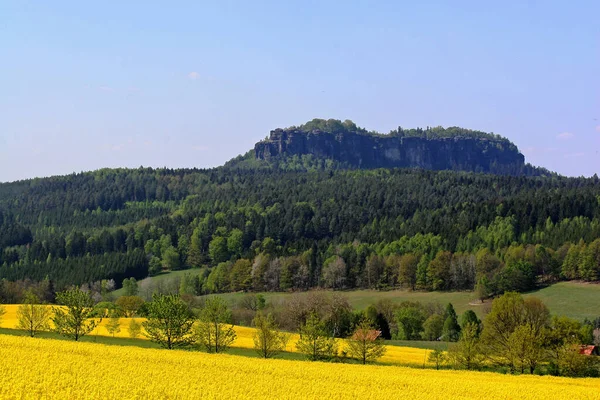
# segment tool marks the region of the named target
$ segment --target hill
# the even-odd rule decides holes
[[[437,171],[407,168],[353,169],[319,168],[331,159],[320,159],[316,165],[298,163],[299,171],[292,171],[295,156],[277,160],[291,168],[275,168],[265,160],[241,158],[227,166],[213,169],[106,169],[93,172],[0,184],[0,280],[0,302],[20,302],[24,290],[33,285],[47,293],[74,284],[89,284],[96,293],[107,289],[102,280],[114,280],[117,288],[125,277],[139,279],[166,271],[202,267],[203,273],[184,289],[197,295],[243,290],[266,291],[306,290],[311,288],[364,289],[415,288],[425,290],[473,290],[478,283],[484,297],[510,290],[524,291],[562,279],[600,280],[600,187],[598,178],[569,178],[557,176],[494,175],[460,171]],[[510,142],[495,135],[457,128],[414,130],[399,129],[388,136],[366,131],[352,124],[319,120],[287,129],[302,132],[329,131],[323,137],[349,134],[375,140],[457,140],[459,133],[465,140],[500,143],[506,151],[517,151]]]
[[[525,164],[523,156],[512,142],[498,135],[456,127],[431,127],[406,130],[400,127],[386,135],[366,130],[349,121],[315,119],[298,127],[272,130],[269,137],[255,145],[254,150],[242,157],[228,162],[227,167],[252,167],[267,166],[288,170],[321,169],[421,168],[431,170],[445,170],[466,171],[512,175],[551,175],[548,171]]]

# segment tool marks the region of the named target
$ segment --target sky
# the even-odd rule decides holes
[[[397,127],[457,126],[497,133],[516,143],[528,162],[570,176],[589,176],[600,172],[600,1],[351,1],[172,1],[163,3],[148,1],[48,1],[4,0],[0,2],[0,182],[113,167],[215,167],[250,149],[273,129],[301,124],[313,118],[351,119],[360,126],[385,133]]]

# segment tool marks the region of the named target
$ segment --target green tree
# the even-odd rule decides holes
[[[144,305],[144,301],[141,297],[137,296],[121,296],[116,300],[116,304],[122,311],[125,317],[131,318],[135,316],[140,308]]]
[[[437,340],[442,337],[443,333],[444,323],[445,322],[443,316],[439,314],[433,314],[427,318],[423,324],[423,331],[422,336],[424,340],[433,341]]]
[[[145,335],[152,341],[158,344],[164,348],[170,349],[186,347],[194,344],[194,338],[192,334],[192,328],[196,319],[187,305],[178,295],[170,295],[154,294],[151,302],[147,303],[147,321],[142,323],[145,330]]]
[[[399,264],[398,280],[399,284],[412,290],[415,290],[417,281],[417,271],[419,262],[419,258],[415,255],[410,253],[405,255],[401,257]]]
[[[163,253],[162,260],[162,265],[164,269],[171,270],[177,270],[181,268],[180,254],[174,246],[170,246],[162,252]]]
[[[479,368],[484,358],[477,332],[478,328],[475,324],[467,324],[461,333],[458,342],[451,347],[448,355],[451,361],[453,362],[458,366],[470,370]]]
[[[24,304],[20,305],[17,311],[18,325],[19,328],[27,331],[31,337],[34,337],[37,332],[44,331],[49,329],[49,322],[51,314],[51,307],[41,304],[39,297],[30,290],[26,292]]]
[[[133,338],[137,338],[141,333],[142,325],[133,318],[132,318],[128,326],[128,332],[130,337]]]
[[[417,340],[421,338],[421,333],[423,330],[423,324],[426,318],[426,314],[424,312],[418,305],[408,304],[401,307],[396,311],[395,317],[398,328],[397,338],[400,340]]]
[[[435,349],[429,353],[428,357],[428,361],[436,366],[436,369],[439,370],[441,365],[442,366],[445,364],[447,360],[447,356],[445,352],[439,349]]]
[[[300,328],[300,337],[296,344],[297,350],[301,353],[305,354],[308,359],[312,361],[331,359],[337,355],[337,347],[335,339],[328,335],[325,324],[314,311],[308,317],[305,323]]]
[[[53,307],[53,311],[54,315],[52,319],[55,331],[64,336],[78,341],[80,337],[90,333],[94,330],[98,322],[92,319],[94,302],[89,293],[85,292],[78,288],[74,288],[61,292],[57,293],[56,300],[58,304],[65,307]]]
[[[196,228],[193,232],[190,245],[188,249],[187,262],[190,266],[195,267],[200,267],[204,261],[203,249],[200,229]]]
[[[265,315],[260,312],[259,311],[253,320],[253,324],[256,330],[253,336],[254,348],[259,355],[264,358],[271,358],[283,351],[286,344],[286,338],[284,333],[279,331],[278,327],[272,314]]]
[[[232,291],[245,291],[251,288],[252,280],[252,264],[250,260],[244,259],[239,259],[233,264],[230,275],[230,286]]]
[[[450,269],[452,257],[451,253],[447,251],[439,251],[434,258],[429,264],[427,276],[427,280],[431,283],[432,290],[447,290],[450,286]]]
[[[544,339],[528,324],[523,325],[519,325],[511,334],[508,339],[509,350],[507,357],[511,364],[511,370],[515,371],[519,369],[522,374],[527,367],[532,375],[535,369],[544,359]]]
[[[482,276],[477,279],[477,282],[474,289],[475,297],[482,303],[488,298],[489,298],[493,291],[492,289],[492,285],[489,279],[485,276]]]
[[[478,334],[480,333],[481,329],[481,321],[477,316],[473,310],[466,310],[462,315],[460,324],[461,328],[464,328],[467,324],[471,323],[476,325],[478,328]]]
[[[509,292],[493,301],[491,310],[484,320],[483,329],[481,336],[482,341],[488,355],[494,362],[500,365],[508,364],[514,369],[514,365],[507,357],[511,351],[511,346],[510,337],[521,325],[528,325],[532,331],[531,335],[537,338],[536,340],[542,342],[545,329],[548,327],[550,319],[548,310],[540,300],[536,298],[530,298],[524,299],[520,294]]]
[[[236,228],[231,230],[227,239],[227,249],[230,257],[237,258],[242,255],[243,247],[243,232],[239,229]]]
[[[216,264],[227,261],[229,258],[229,254],[227,244],[227,239],[220,236],[216,236],[210,241],[209,246],[209,253],[210,257],[214,264]]]
[[[442,336],[445,341],[455,342],[459,339],[461,328],[457,320],[457,315],[452,304],[448,303],[444,314],[445,318],[443,327]]]
[[[350,356],[359,360],[364,364],[368,362],[374,361],[383,356],[386,352],[386,348],[381,337],[381,332],[374,329],[367,318],[363,318],[352,335],[347,341],[347,352]]]
[[[120,319],[117,315],[113,315],[109,320],[105,326],[105,328],[109,334],[111,334],[113,337],[121,331],[120,326]]]
[[[236,334],[233,325],[230,324],[231,318],[231,313],[224,300],[219,297],[210,297],[206,299],[205,304],[200,313],[199,321],[196,332],[198,344],[206,351],[212,353],[219,353],[227,350],[231,344],[236,340]]]
[[[156,257],[157,256],[152,256],[149,261],[149,274],[152,276],[159,274],[162,270],[163,269],[163,265],[160,258]]]
[[[126,296],[137,296],[139,292],[139,288],[136,279],[132,277],[133,278],[127,278],[123,280],[122,286],[124,290]]]

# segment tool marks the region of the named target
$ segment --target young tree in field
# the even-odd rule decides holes
[[[376,360],[384,355],[386,351],[386,348],[382,339],[381,338],[381,332],[374,329],[367,318],[363,318],[351,337],[347,340],[348,346],[347,351],[350,356],[359,360],[364,364],[368,362]]]
[[[49,329],[49,322],[51,314],[51,308],[45,305],[40,304],[40,300],[36,294],[31,291],[28,291],[25,296],[24,304],[20,305],[17,311],[18,325],[19,328],[27,331],[31,337],[34,337],[37,332]]]
[[[465,326],[461,333],[459,341],[450,348],[449,354],[449,358],[458,366],[469,370],[478,368],[483,360],[483,356],[478,336],[478,327],[474,324],[470,323]]]
[[[98,323],[96,320],[90,319],[93,315],[94,311],[94,301],[88,292],[83,291],[78,288],[73,288],[56,294],[56,302],[64,307],[53,307],[54,315],[52,319],[55,331],[60,334],[78,341],[81,337],[93,331]]]
[[[196,332],[198,343],[205,351],[212,353],[219,353],[227,350],[229,346],[233,343],[236,338],[236,334],[233,325],[230,324],[231,318],[231,313],[223,299],[219,297],[212,297],[207,299],[205,304],[200,313],[199,321]]]
[[[192,328],[195,321],[195,317],[185,302],[178,295],[168,295],[154,294],[152,302],[148,303],[148,319],[142,324],[145,330],[145,334],[149,339],[165,348],[170,349],[185,347],[194,344],[194,339],[192,333]]]
[[[141,331],[142,325],[132,318],[128,326],[128,332],[130,337],[133,338],[137,338],[141,333]]]
[[[121,331],[120,326],[120,319],[117,315],[113,315],[109,320],[105,327],[105,328],[109,334],[110,334],[114,337],[115,335]]]
[[[296,345],[298,351],[305,354],[309,360],[313,361],[325,359],[331,359],[337,355],[337,349],[335,339],[329,336],[326,330],[326,326],[316,313],[312,312],[308,317],[305,324],[302,325],[300,329],[300,338]]]
[[[266,316],[259,311],[253,321],[253,324],[256,329],[253,339],[255,349],[260,356],[264,358],[270,358],[276,355],[285,349],[287,341],[284,333],[279,331],[276,323],[272,315],[270,314]]]
[[[136,279],[132,277],[133,278],[127,278],[123,280],[122,285],[123,288],[126,296],[137,296],[139,291],[138,283],[137,283]]]
[[[445,364],[447,360],[447,356],[445,352],[439,349],[434,349],[428,356],[428,361],[436,366],[436,369],[439,370],[440,366],[444,365]]]

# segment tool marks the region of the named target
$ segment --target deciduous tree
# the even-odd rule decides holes
[[[236,335],[233,325],[231,323],[231,313],[224,300],[219,297],[211,297],[207,299],[205,304],[201,311],[196,333],[198,343],[202,348],[208,352],[220,353],[227,350],[230,345],[234,342]]]
[[[118,316],[114,315],[113,314],[105,326],[105,328],[109,334],[110,334],[114,337],[115,335],[121,331],[120,326],[120,319]]]
[[[80,337],[90,333],[94,330],[98,323],[96,320],[90,319],[93,315],[94,311],[94,302],[89,293],[85,292],[78,288],[74,288],[56,294],[56,302],[64,307],[53,307],[54,315],[52,319],[55,331],[60,334],[78,341]]]
[[[194,342],[194,338],[192,334],[192,328],[195,321],[195,317],[185,302],[178,295],[167,295],[155,294],[152,301],[147,304],[148,319],[142,324],[145,330],[145,334],[149,339],[165,348],[170,349],[185,347],[192,345]]]
[[[275,320],[271,314],[265,316],[259,311],[253,321],[253,324],[256,330],[253,336],[254,346],[255,349],[260,356],[264,358],[271,358],[284,350],[286,343],[286,338],[284,333],[279,331]]]
[[[48,306],[42,305],[38,296],[31,291],[28,291],[25,297],[24,304],[20,305],[17,311],[18,325],[19,328],[27,331],[32,338],[40,331],[44,331],[49,329],[49,322],[52,309]]]
[[[312,361],[330,359],[337,355],[337,347],[335,339],[327,334],[326,327],[317,314],[313,311],[308,317],[306,321],[300,328],[300,338],[298,341],[296,346],[298,351],[306,355],[307,358]]]
[[[368,362],[374,361],[381,357],[385,354],[386,348],[381,337],[381,332],[374,329],[367,318],[363,318],[351,337],[347,341],[347,351],[350,356],[359,360],[364,364]]]

